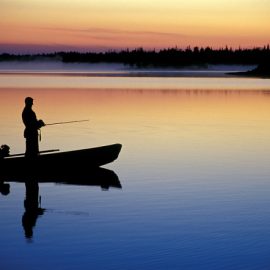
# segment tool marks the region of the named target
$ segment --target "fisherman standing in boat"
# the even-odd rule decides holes
[[[37,120],[36,114],[35,113],[32,109],[33,103],[33,98],[29,97],[25,97],[25,106],[22,113],[22,119],[25,126],[24,135],[24,136],[26,140],[26,149],[25,156],[30,158],[37,157],[39,153],[39,151],[38,132],[41,127],[45,126],[45,123],[41,120]]]

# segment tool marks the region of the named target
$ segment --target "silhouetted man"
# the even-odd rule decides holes
[[[35,113],[32,109],[33,103],[33,98],[29,97],[25,97],[25,107],[22,113],[22,119],[25,126],[24,135],[24,136],[26,140],[26,149],[25,156],[28,157],[36,157],[39,153],[38,132],[38,131],[41,127],[45,126],[45,123],[41,120],[37,120],[36,114]]]

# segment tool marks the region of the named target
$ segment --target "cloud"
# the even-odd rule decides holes
[[[74,45],[58,44],[24,44],[20,43],[16,44],[12,43],[4,43],[0,44],[0,54],[2,53],[17,54],[29,54],[48,53],[52,53],[62,51],[70,51],[87,52],[91,51],[96,52],[106,51],[113,48],[111,48],[104,46],[78,46]],[[117,49],[119,48],[114,48]]]
[[[157,38],[158,37],[163,38],[161,37],[173,39],[187,38],[189,36],[184,34],[176,33],[165,32],[145,31],[139,31],[119,30],[115,29],[95,28],[78,29],[66,28],[57,28],[47,27],[43,27],[38,29],[43,30],[54,32],[57,32],[68,33],[71,35],[90,37],[96,39],[102,39],[106,40],[118,37],[125,37],[125,36],[137,38],[144,37],[149,37],[149,38],[153,37]]]

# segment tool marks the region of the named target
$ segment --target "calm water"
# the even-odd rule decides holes
[[[25,97],[30,95],[35,99],[33,107],[39,117],[47,123],[89,118],[89,122],[58,126],[44,127],[42,133],[41,150],[57,148],[66,150],[91,147],[119,142],[124,145],[118,159],[105,167],[116,172],[123,188],[110,188],[105,191],[99,186],[83,186],[48,183],[39,183],[39,194],[41,198],[41,207],[46,210],[35,221],[32,238],[26,238],[23,225],[25,190],[24,183],[10,182],[10,194],[0,196],[0,244],[1,269],[172,269],[270,269],[270,119],[270,80],[230,78],[154,78],[55,76],[24,75],[0,75],[0,144],[9,144],[12,153],[24,152],[23,126],[20,117]]]

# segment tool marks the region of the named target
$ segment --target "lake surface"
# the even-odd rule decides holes
[[[0,244],[1,269],[172,269],[270,269],[270,120],[270,80],[257,79],[205,77],[188,78],[100,76],[79,76],[35,74],[0,74],[0,144],[8,144],[11,148],[11,154],[24,152],[23,124],[20,119],[25,96],[33,96],[36,115],[47,123],[85,119],[89,122],[43,127],[40,150],[59,148],[63,151],[116,143],[121,143],[123,147],[118,159],[104,168],[114,171],[123,187],[105,190],[100,186],[86,186],[45,183],[39,183],[39,194],[43,210],[33,222],[32,237],[24,230],[26,188],[24,183],[10,182],[10,194],[0,195]]]

